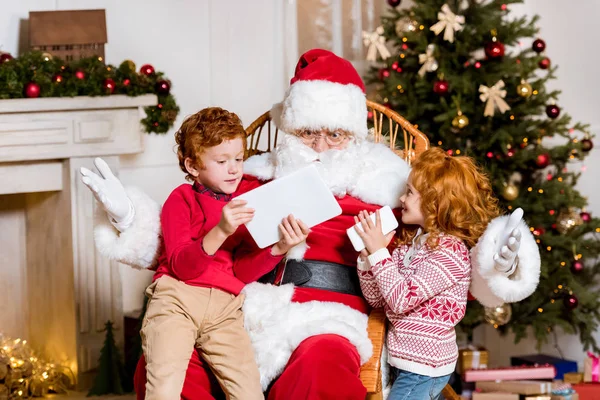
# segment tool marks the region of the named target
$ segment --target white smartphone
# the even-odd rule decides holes
[[[385,235],[389,233],[398,227],[398,222],[392,210],[389,206],[384,206],[379,210],[381,221],[381,226],[383,234]],[[355,250],[358,252],[362,251],[365,247],[365,244],[359,236],[355,229],[355,228],[363,230],[359,223],[347,229],[347,234]],[[374,211],[370,216],[371,219],[374,223],[376,220],[376,214]]]
[[[507,220],[504,230],[501,233],[498,239],[497,246],[497,251],[499,254],[503,245],[507,245],[508,240],[513,230],[517,228],[522,218],[524,213],[521,208],[517,208],[517,209],[513,211]]]

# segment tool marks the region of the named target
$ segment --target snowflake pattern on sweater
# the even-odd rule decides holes
[[[390,325],[387,340],[390,364],[400,369],[428,376],[440,376],[448,374],[454,370],[458,355],[456,340],[455,327],[465,314],[470,278],[471,263],[467,246],[460,239],[447,235],[442,235],[436,248],[432,250],[426,242],[415,250],[410,261],[404,261],[410,246],[406,245],[396,248],[391,256],[387,249],[382,249],[368,256],[369,268],[359,261],[358,269],[361,288],[366,299],[372,307],[384,307]]]

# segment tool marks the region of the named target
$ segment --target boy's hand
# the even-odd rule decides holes
[[[374,224],[367,211],[362,210],[355,219],[355,223],[361,223],[362,230],[355,227],[357,233],[365,245],[366,250],[361,251],[361,257],[365,258],[367,251],[369,255],[372,254],[378,250],[387,247],[395,234],[394,230],[386,235],[383,234],[381,226],[381,219],[379,210],[376,211],[376,221]]]
[[[282,239],[274,245],[271,251],[272,255],[281,255],[285,254],[293,247],[305,241],[311,230],[300,220],[296,220],[292,215],[287,216],[289,217],[284,218],[279,226],[279,229],[282,235]]]
[[[231,201],[222,208],[222,215],[219,224],[216,226],[227,236],[232,235],[240,225],[250,222],[254,215],[254,209],[246,207],[247,201],[239,199],[236,199]]]

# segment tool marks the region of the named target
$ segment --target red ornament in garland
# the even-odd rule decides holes
[[[545,70],[550,68],[551,64],[551,63],[550,59],[546,57],[547,58],[542,59],[538,64],[539,68],[543,69]]]
[[[387,69],[383,68],[379,70],[378,75],[380,80],[383,80],[389,77],[390,75],[390,71]]]
[[[570,295],[565,296],[564,300],[564,304],[567,309],[570,310],[574,310],[578,305],[578,300],[576,296],[572,294],[568,294]]]
[[[447,81],[445,80],[439,80],[434,83],[433,89],[434,93],[438,94],[438,95],[442,96],[447,94],[449,90],[449,85]]]
[[[156,91],[160,94],[165,95],[167,95],[169,93],[170,89],[170,84],[168,81],[164,80],[158,80],[155,86]]]
[[[0,64],[4,64],[2,63],[7,62],[13,59],[13,57],[8,53],[3,53],[1,54],[0,55]]]
[[[401,0],[387,0],[387,2],[389,6],[394,8],[399,6],[401,4]]]
[[[399,64],[396,60],[396,62],[393,62],[391,68],[394,70],[398,70],[399,66]]]
[[[106,92],[110,94],[112,94],[114,91],[116,87],[115,81],[112,79],[108,78],[103,81],[103,87]]]
[[[532,44],[532,50],[538,53],[540,53],[544,51],[546,47],[546,46],[545,42],[541,39],[536,39]]]
[[[548,117],[552,119],[556,119],[560,114],[560,109],[558,106],[554,105],[548,105],[546,108],[546,113]]]
[[[86,76],[85,77],[85,72],[82,70],[77,70],[75,73],[75,77],[80,80],[84,80]]]
[[[154,74],[155,72],[155,70],[153,66],[149,64],[145,64],[140,68],[140,72],[145,75],[149,76]]]
[[[582,220],[582,221],[587,223],[588,222],[591,220],[591,215],[587,212],[582,212],[581,211],[580,216]]]
[[[30,82],[25,85],[24,89],[24,93],[25,97],[30,98],[35,98],[39,97],[40,93],[40,87],[37,83],[31,82]]]
[[[63,79],[62,75],[58,74],[55,74],[52,78],[52,82],[56,83],[57,84],[62,82],[63,80]]]
[[[571,264],[571,269],[572,273],[576,274],[582,272],[584,269],[584,265],[581,261],[577,260]]]
[[[540,168],[544,168],[548,166],[550,163],[550,155],[547,153],[542,153],[537,156],[535,161],[536,165]]]
[[[540,236],[544,234],[545,233],[545,229],[542,227],[537,227],[536,229],[535,227],[532,233],[536,236]]]
[[[131,82],[130,79],[127,78],[123,80],[122,85],[126,87],[130,85]]]
[[[504,56],[505,54],[505,49],[504,44],[498,41],[493,41],[488,43],[487,43],[485,47],[485,53],[488,58],[493,59],[498,59]]]
[[[581,140],[581,145],[583,153],[584,152],[589,152],[593,147],[593,143],[591,139],[586,138]]]

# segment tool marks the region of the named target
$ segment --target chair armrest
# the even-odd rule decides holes
[[[378,308],[371,311],[369,315],[367,329],[369,338],[373,345],[373,353],[371,358],[361,367],[360,374],[361,381],[366,388],[368,393],[377,393],[382,391],[381,370],[381,355],[385,339],[386,327],[386,317],[383,308]]]

